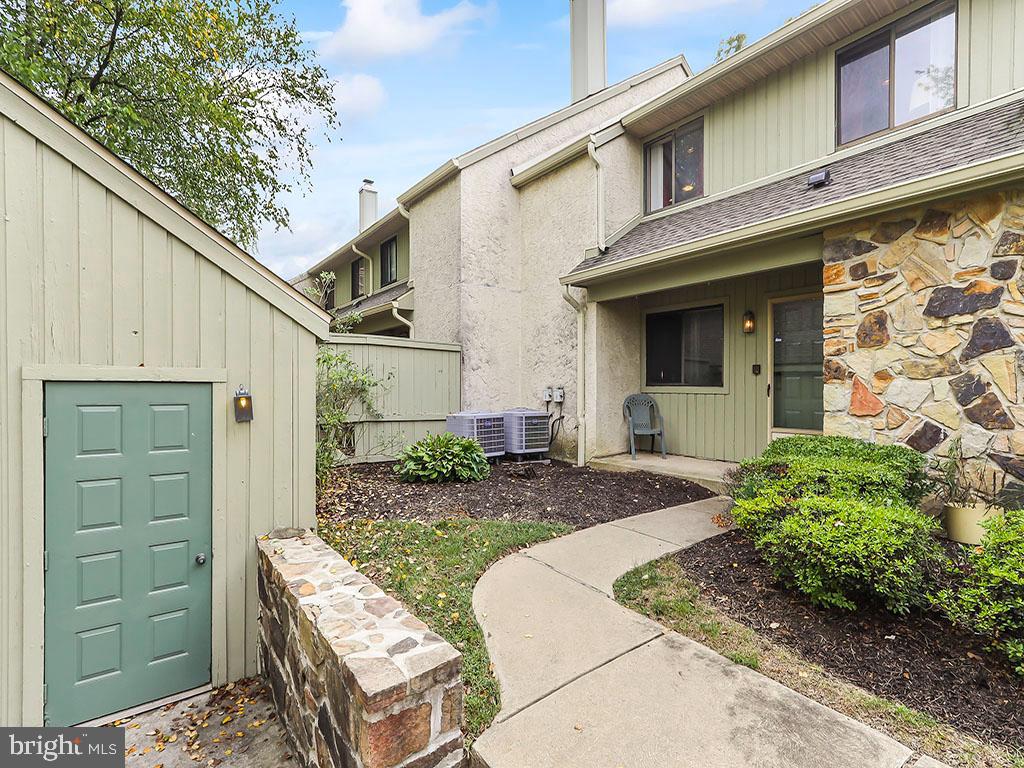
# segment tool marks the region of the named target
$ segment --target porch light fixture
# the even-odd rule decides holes
[[[234,400],[234,413],[236,422],[251,422],[253,419],[253,411],[252,398],[249,392],[244,385],[240,385],[235,393]]]
[[[744,334],[752,334],[755,330],[755,316],[753,310],[747,310],[742,317],[742,330]]]

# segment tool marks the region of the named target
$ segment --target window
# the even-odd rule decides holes
[[[724,304],[710,306],[653,313],[646,315],[645,347],[646,357],[646,386],[724,387]]]
[[[365,294],[363,282],[364,280],[364,264],[362,258],[358,258],[351,263],[351,299],[354,300]]]
[[[658,139],[647,146],[645,151],[646,173],[646,207],[648,212],[658,210],[667,206],[704,196],[704,140],[703,119],[699,119],[678,128],[671,134]]]
[[[381,288],[395,282],[398,277],[398,259],[397,238],[393,238],[383,243],[380,248],[380,276]]]
[[[837,54],[838,144],[845,144],[953,108],[955,104],[956,36],[956,20],[955,3],[943,3],[922,10]]]
[[[332,282],[330,286],[325,292],[323,302],[323,308],[327,310],[331,310],[335,308],[336,304],[336,285]]]

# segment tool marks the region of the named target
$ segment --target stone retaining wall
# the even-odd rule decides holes
[[[880,443],[903,443],[925,453],[944,454],[952,438],[959,436],[978,485],[999,487],[1009,474],[1024,478],[1024,388],[1019,381],[1024,351],[1024,281],[1019,264],[1024,253],[1024,191],[1009,190],[867,219],[826,231],[824,250],[824,367],[825,433],[848,435]]]
[[[319,768],[446,768],[463,765],[461,654],[363,576],[318,537],[307,531],[280,530],[259,540],[260,656],[264,673],[269,678],[275,703],[301,765]]]

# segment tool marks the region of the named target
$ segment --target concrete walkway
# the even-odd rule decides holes
[[[617,604],[611,596],[613,580],[632,568],[722,532],[711,521],[715,514],[729,509],[729,499],[719,497],[602,525],[524,550],[497,563],[479,580],[473,600],[501,688],[503,708],[493,725],[472,746],[475,768],[819,768],[901,768],[909,763],[913,752],[896,741],[789,689]]]

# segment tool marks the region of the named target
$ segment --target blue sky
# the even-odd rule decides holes
[[[342,127],[329,141],[317,135],[311,191],[285,200],[292,216],[291,231],[264,231],[257,256],[286,279],[306,269],[355,234],[357,227],[357,190],[363,177],[373,178],[380,193],[381,213],[393,207],[396,196],[447,159],[569,103],[568,0],[281,0],[280,11],[295,17],[306,39],[336,82]],[[813,4],[812,0],[608,0],[608,76],[610,84],[683,52],[696,72],[712,63],[720,39],[741,31],[755,41]]]

